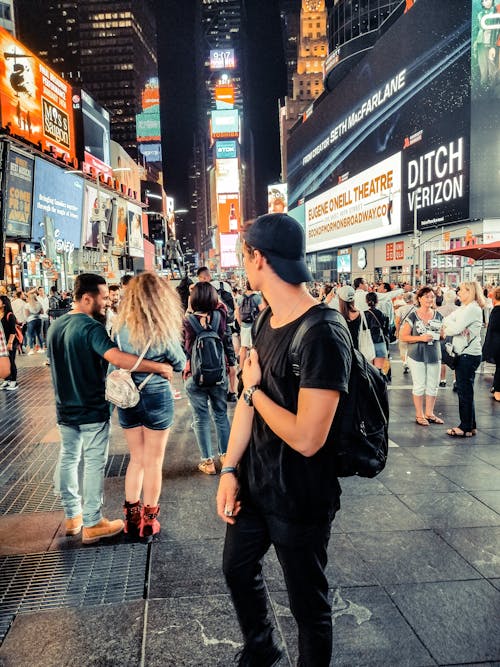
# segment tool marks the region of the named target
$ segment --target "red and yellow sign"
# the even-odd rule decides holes
[[[74,131],[71,86],[48,67],[4,29],[0,27],[0,113],[2,126],[9,128],[11,134],[19,136],[35,144],[40,142],[43,150],[52,150],[56,156],[75,159]]]
[[[239,193],[235,193],[231,194],[217,194],[217,216],[219,232],[220,234],[235,233],[241,231]]]
[[[215,90],[216,109],[233,109],[235,101],[235,96],[234,85],[229,84],[227,85],[216,85]]]

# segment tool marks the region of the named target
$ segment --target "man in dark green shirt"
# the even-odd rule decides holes
[[[108,454],[110,409],[105,397],[105,378],[108,362],[123,368],[131,368],[137,360],[136,356],[121,351],[109,337],[104,326],[109,291],[104,278],[95,274],[87,273],[78,276],[75,282],[74,295],[75,301],[73,310],[55,321],[49,329],[48,342],[51,369],[56,401],[57,420],[61,436],[61,449],[55,478],[57,490],[60,494],[65,514],[66,535],[77,535],[83,526],[82,543],[91,543],[117,534],[123,530],[123,521],[119,519],[111,521],[103,517],[101,511],[104,482],[104,471]],[[159,363],[144,359],[136,370],[147,373],[156,373],[171,380],[173,369],[169,364]],[[79,462],[83,455],[83,488],[80,496],[78,477]]]

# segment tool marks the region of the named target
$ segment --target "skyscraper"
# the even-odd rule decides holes
[[[0,0],[0,26],[4,28],[13,34],[15,34],[14,14],[13,5],[13,0]]]
[[[156,29],[151,0],[82,0],[63,1],[45,0],[16,0],[16,20],[19,39],[71,83],[80,85],[86,89],[98,103],[108,109],[111,115],[111,137],[123,146],[133,157],[137,157],[137,138],[136,115],[144,112],[143,102],[151,88],[151,82],[158,78],[156,47]]]

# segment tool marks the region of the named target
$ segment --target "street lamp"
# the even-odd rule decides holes
[[[415,288],[416,286],[417,268],[416,270],[417,263],[417,259],[419,265],[421,277],[422,279],[422,268],[420,262],[420,247],[421,245],[420,240],[423,233],[418,229],[417,210],[416,204],[414,201],[413,233],[412,243],[413,247],[413,261],[412,284]]]

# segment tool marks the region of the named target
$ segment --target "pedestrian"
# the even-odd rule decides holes
[[[5,337],[7,350],[9,358],[9,374],[0,384],[0,389],[13,391],[18,389],[17,378],[16,355],[18,342],[16,336],[16,319],[13,312],[10,300],[7,296],[2,294],[0,297],[0,314],[1,328]]]
[[[434,413],[438,389],[440,373],[441,351],[440,341],[443,317],[434,310],[435,300],[434,293],[431,287],[425,286],[419,289],[416,294],[416,309],[408,313],[400,329],[400,340],[408,345],[408,355],[407,360],[411,373],[413,385],[413,400],[416,414],[415,421],[419,426],[429,426],[429,424],[444,424],[443,420]]]
[[[355,303],[355,290],[350,286],[346,285],[338,289],[337,293],[339,306],[339,311],[346,321],[352,340],[354,348],[360,351],[371,364],[375,357],[375,349],[366,319],[365,312],[356,308]],[[366,296],[367,292],[363,292],[365,296],[365,311],[368,307],[366,300]]]
[[[482,351],[483,360],[496,364],[495,372],[493,380],[492,394],[495,401],[500,402],[500,287],[496,287],[493,291],[493,307],[489,317],[486,335]]]
[[[13,312],[17,322],[21,326],[23,337],[25,337],[27,324],[26,323],[26,296],[21,290],[17,290],[13,299],[11,303]],[[23,351],[22,346],[25,342],[23,338],[23,344],[18,346],[20,355]]]
[[[61,446],[55,476],[56,491],[60,494],[65,516],[66,535],[78,535],[82,529],[82,543],[92,543],[122,532],[124,524],[121,519],[111,521],[103,517],[101,510],[104,486],[104,471],[108,455],[110,407],[105,398],[105,378],[107,362],[123,368],[132,368],[137,360],[136,356],[120,351],[107,334],[104,325],[109,290],[103,276],[84,272],[76,277],[74,289],[75,302],[72,311],[56,319],[49,328],[48,339],[52,378],[55,394],[57,421],[61,438]],[[143,360],[138,367],[138,372],[157,373],[168,379],[172,377],[172,365]],[[83,457],[83,487],[81,493],[79,487],[79,464]]]
[[[43,348],[46,349],[47,345],[47,333],[49,325],[49,297],[45,293],[45,292],[42,286],[37,289],[37,293],[36,297],[42,307],[42,310],[40,314],[41,324],[41,335],[43,343]]]
[[[481,362],[482,349],[481,340],[481,332],[483,321],[482,309],[484,305],[484,298],[478,281],[461,283],[458,293],[461,305],[443,320],[443,326],[445,334],[452,337],[452,348],[457,358],[455,366],[456,388],[458,394],[460,422],[459,426],[447,430],[447,434],[451,437],[471,437],[476,435],[476,423],[474,401],[474,389],[475,373]]]
[[[160,509],[159,503],[162,481],[162,467],[167,443],[174,416],[174,406],[170,380],[156,374],[151,376],[141,390],[139,403],[135,407],[124,409],[118,408],[119,423],[124,430],[130,456],[125,478],[125,531],[130,537],[149,542],[160,532],[160,524],[157,517]],[[113,324],[114,337],[122,351],[139,355],[147,348],[144,359],[169,363],[177,373],[184,368],[185,356],[181,347],[182,308],[179,297],[167,280],[152,272],[143,272],[129,284]],[[134,382],[138,386],[148,378],[147,373],[133,373]]]
[[[261,316],[264,320],[242,372],[244,390],[235,410],[228,451],[221,476],[217,498],[217,513],[227,524],[223,561],[223,567],[244,639],[244,646],[237,664],[267,666],[276,664],[282,654],[273,637],[273,629],[267,613],[267,595],[262,576],[262,558],[273,544],[284,574],[292,613],[298,625],[299,665],[326,667],[330,664],[332,645],[332,614],[328,598],[329,588],[325,572],[331,523],[339,507],[340,489],[334,470],[330,449],[323,447],[342,395],[348,390],[351,356],[348,334],[323,322],[309,329],[303,340],[300,352],[301,366],[300,381],[294,374],[288,356],[289,346],[298,327],[312,309],[322,307],[308,292],[304,283],[312,279],[305,262],[304,235],[300,224],[286,214],[266,214],[256,219],[243,233],[243,265],[252,288],[261,292],[270,306]]]
[[[375,351],[375,357],[373,361],[373,365],[382,371],[388,358],[388,347],[389,325],[388,319],[386,315],[376,307],[378,303],[377,292],[367,292],[366,299],[368,309],[365,313],[365,317],[373,340]]]
[[[401,297],[404,303],[404,304],[397,309],[395,317],[396,332],[396,336],[398,340],[398,345],[401,359],[403,363],[403,374],[406,374],[410,371],[407,363],[408,349],[408,344],[402,341],[400,337],[400,329],[409,313],[416,309],[414,302],[414,296],[412,292],[405,291]]]
[[[28,291],[28,296],[25,311],[27,326],[28,355],[34,354],[36,350],[39,353],[43,353],[42,326],[41,314],[42,312],[42,306],[37,298],[37,292],[36,288],[33,288]],[[36,349],[37,343],[39,347]]]
[[[245,292],[237,300],[237,304],[235,316],[240,326],[240,348],[239,363],[241,369],[248,353],[252,346],[252,327],[255,320],[259,313],[263,308],[262,297],[252,289],[247,280]]]
[[[118,312],[118,308],[120,301],[120,285],[114,284],[109,286],[109,303],[108,307],[106,311],[106,330],[109,336],[112,336],[113,329],[115,320]]]
[[[444,319],[446,317],[456,310],[458,306],[455,303],[456,297],[456,293],[452,290],[447,290],[443,295],[443,301],[442,305],[437,307],[436,309],[441,315]],[[440,380],[439,387],[445,387],[447,383],[446,379],[447,369],[449,367],[442,363],[441,366],[440,376]]]
[[[201,458],[198,469],[205,474],[212,475],[216,473],[211,437],[210,406],[216,429],[218,455],[222,466],[226,453],[230,427],[227,415],[227,402],[228,380],[226,366],[235,365],[234,350],[226,321],[226,309],[220,300],[216,290],[209,282],[199,281],[191,292],[190,301],[193,312],[184,319],[184,348],[187,360],[184,372],[185,386],[193,416],[193,426]],[[209,382],[201,387],[193,377],[191,359],[199,328],[205,330],[209,328],[214,330],[220,341],[221,354],[214,361],[213,371],[219,372],[216,385]]]
[[[7,347],[7,344],[2,326],[0,326],[0,380],[5,380],[5,378],[9,376],[10,372],[10,366],[9,355]]]

